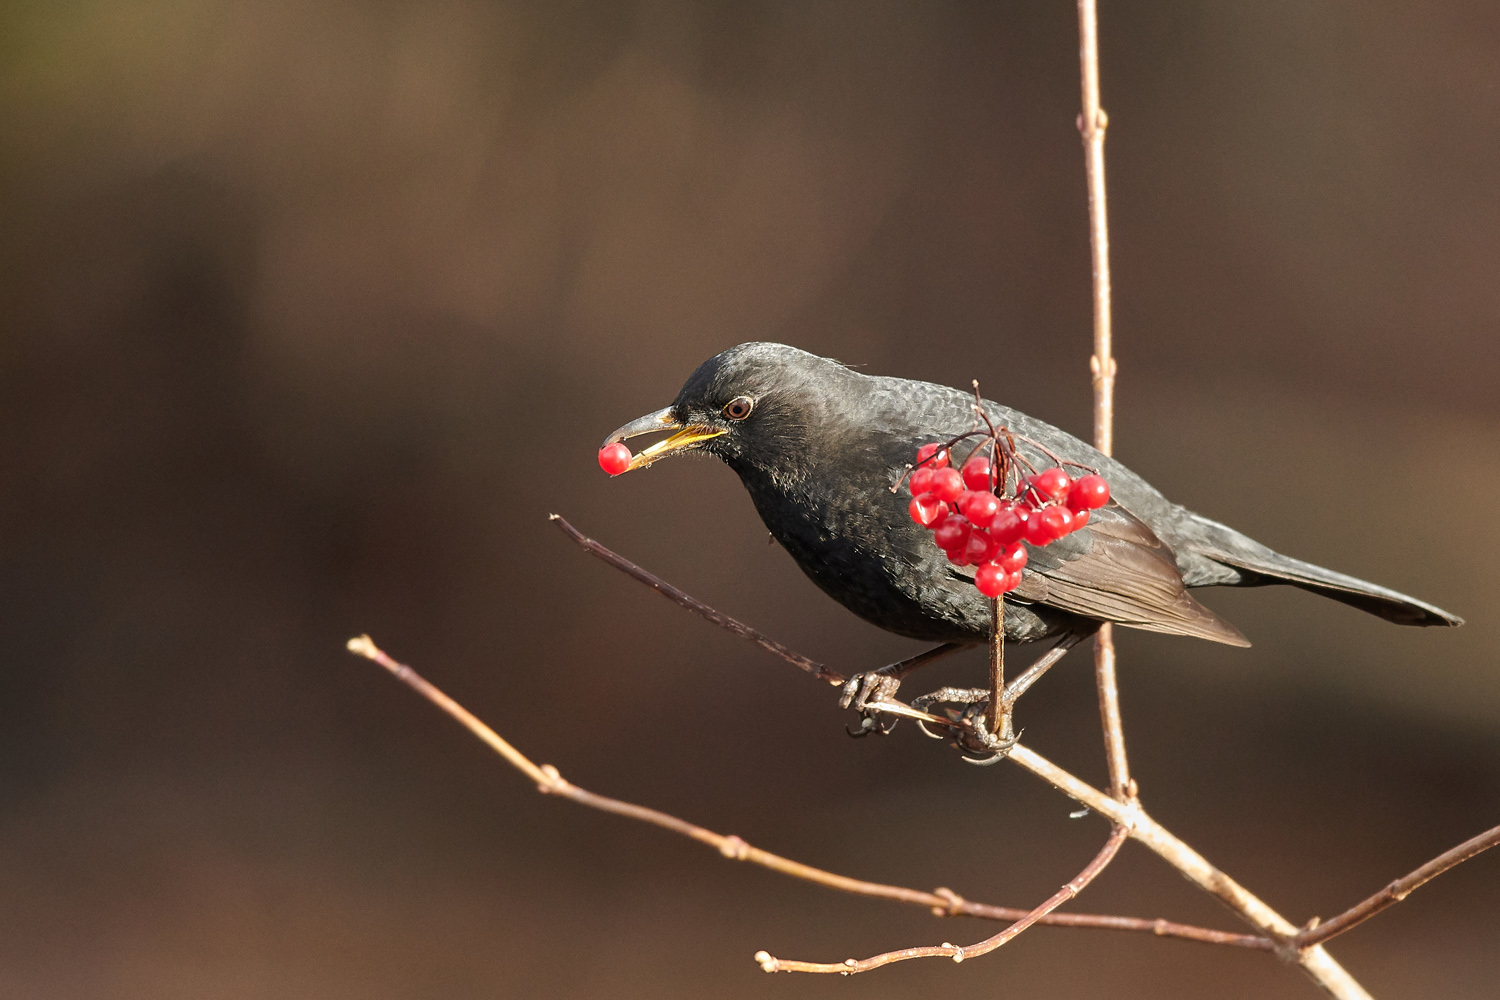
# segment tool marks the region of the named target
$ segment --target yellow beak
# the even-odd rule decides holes
[[[605,445],[655,431],[676,430],[670,437],[655,443],[633,456],[625,471],[631,471],[648,466],[658,460],[691,448],[726,432],[725,428],[699,424],[684,425],[673,416],[669,407],[640,418],[619,428],[606,438]]]

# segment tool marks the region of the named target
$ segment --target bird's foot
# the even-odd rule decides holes
[[[1007,756],[1018,740],[1008,713],[1002,717],[998,733],[991,733],[987,719],[990,698],[988,689],[945,687],[912,700],[911,708],[953,720],[953,725],[946,734],[935,733],[922,722],[917,723],[924,733],[934,738],[947,739],[958,749],[966,761],[981,765],[993,764]]]
[[[840,708],[852,708],[861,713],[861,718],[858,728],[847,730],[851,736],[862,737],[872,733],[889,734],[899,719],[884,714],[870,706],[892,700],[900,686],[901,679],[887,668],[854,675],[843,685],[839,702]]]

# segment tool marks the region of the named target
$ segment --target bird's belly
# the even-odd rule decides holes
[[[902,510],[900,520],[873,505],[850,509],[752,493],[759,513],[774,538],[818,587],[845,607],[875,625],[901,635],[933,642],[973,642],[983,639],[988,629],[987,605],[969,585],[973,600],[955,584],[950,587],[940,566],[918,544],[932,545],[919,528],[915,538]]]

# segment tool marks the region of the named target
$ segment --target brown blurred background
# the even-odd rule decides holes
[[[653,805],[837,871],[1021,906],[1040,901],[1093,855],[1106,827],[1016,768],[972,769],[904,726],[888,739],[848,740],[832,692],[588,560],[545,523],[553,510],[698,595],[848,672],[916,649],[853,618],[817,592],[766,535],[729,470],[686,460],[608,482],[593,459],[606,431],[666,403],[699,360],[745,339],[778,339],[880,372],[966,384],[1086,435],[1089,275],[1072,4],[36,1],[8,5],[0,31],[0,310],[0,996],[34,998],[888,997],[960,991],[976,996],[1251,997],[1315,995],[1307,981],[1267,956],[1139,937],[1040,929],[983,962],[907,964],[850,981],[762,975],[752,952],[825,960],[993,932],[728,864],[700,846],[540,796],[466,734],[342,644],[364,630],[578,784]],[[1500,817],[1500,520],[1500,339],[1500,10],[1471,0],[1436,7],[1392,3],[1106,4],[1102,24],[1120,369],[1118,454],[1172,497],[1286,551],[1414,593],[1470,618],[1460,631],[1406,630],[1287,588],[1205,595],[1257,643],[1248,652],[1131,632],[1121,635],[1126,732],[1145,800],[1161,819],[1293,919],[1328,916]],[[1492,997],[1500,977],[1500,852],[1451,873],[1332,947],[1378,997]],[[1090,778],[1104,777],[1088,658],[1075,655],[1022,705],[1027,742]],[[1075,907],[1237,926],[1233,918],[1132,845]],[[929,680],[977,680],[977,653]]]

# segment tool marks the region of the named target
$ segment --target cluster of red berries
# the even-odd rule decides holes
[[[996,478],[989,457],[972,454],[960,470],[950,467],[949,452],[937,444],[927,444],[917,451],[917,465],[908,482],[913,497],[908,508],[914,522],[933,531],[934,540],[954,565],[976,565],[975,585],[984,595],[995,598],[1018,587],[1029,552],[1023,542],[1043,546],[1087,525],[1092,510],[1104,506],[1109,500],[1109,485],[1099,474],[1089,474],[1074,480],[1062,467],[1054,467],[1022,480],[1013,499],[1003,499],[995,493]]]
[[[630,449],[624,444],[619,442],[604,445],[599,451],[598,460],[601,468],[607,473],[612,476],[620,475],[628,469],[632,456]]]

